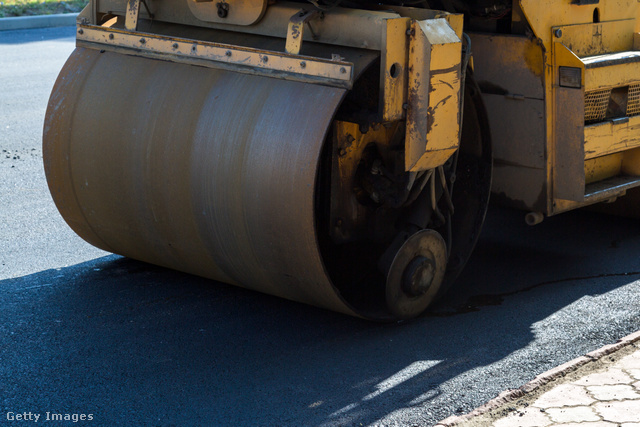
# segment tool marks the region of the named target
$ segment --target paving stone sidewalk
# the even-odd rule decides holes
[[[506,391],[490,402],[467,415],[448,418],[438,423],[435,427],[548,427],[640,427],[640,331],[609,346],[604,347],[543,374],[519,389]]]

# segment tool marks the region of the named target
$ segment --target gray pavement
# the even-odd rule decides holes
[[[411,425],[430,426],[452,415],[468,413],[505,390],[517,388],[546,371],[640,329],[640,221],[615,219],[589,212],[570,212],[531,228],[524,225],[523,213],[492,207],[476,252],[453,293],[425,317],[399,325],[371,323],[110,255],[89,246],[67,228],[50,200],[42,171],[40,137],[47,98],[56,75],[73,46],[74,27],[0,32],[0,188],[0,415],[14,413],[93,414],[90,425],[288,425]]]
[[[0,18],[0,31],[14,30],[31,29],[55,27],[74,26],[78,13],[65,13],[63,14],[42,15]]]
[[[494,400],[464,416],[451,417],[438,423],[437,427],[640,427],[640,331],[619,341],[582,357],[573,360],[538,377],[533,381],[516,390],[507,391]]]
[[[8,31],[0,32],[0,48],[2,63],[0,70],[0,179],[0,269],[0,280],[25,275],[55,267],[63,267],[95,258],[107,254],[88,245],[78,244],[78,239],[61,218],[51,200],[44,176],[42,161],[42,130],[48,98],[58,73],[75,44],[75,26],[34,30]]]

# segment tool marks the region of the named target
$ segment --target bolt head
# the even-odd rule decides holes
[[[417,297],[425,294],[430,288],[436,273],[436,267],[432,259],[422,256],[416,256],[406,267],[403,274],[402,285],[402,289],[404,293],[412,297]]]

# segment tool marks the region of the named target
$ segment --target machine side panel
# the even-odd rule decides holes
[[[508,205],[527,210],[545,211],[547,194],[546,175],[547,160],[546,141],[546,127],[543,72],[544,64],[542,48],[528,38],[516,36],[503,36],[483,34],[472,34],[472,50],[474,57],[474,72],[479,84],[489,119],[493,145],[494,169],[492,193],[496,199]]]

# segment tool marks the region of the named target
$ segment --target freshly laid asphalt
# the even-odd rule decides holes
[[[54,79],[74,45],[74,27],[0,32],[0,329],[0,421],[10,412],[93,414],[91,425],[431,425],[450,416],[472,411],[505,390],[521,387],[539,374],[640,329],[640,221],[609,217],[589,212],[569,212],[532,227],[525,226],[522,213],[492,206],[478,247],[456,289],[427,316],[402,324],[371,323],[129,260],[94,249],[73,234],[59,216],[49,196],[42,168],[41,133],[45,107]]]
[[[468,414],[461,416],[453,416],[438,423],[437,427],[640,427],[640,332],[636,332],[612,344],[573,360],[541,375],[518,389],[506,391],[497,398]]]

